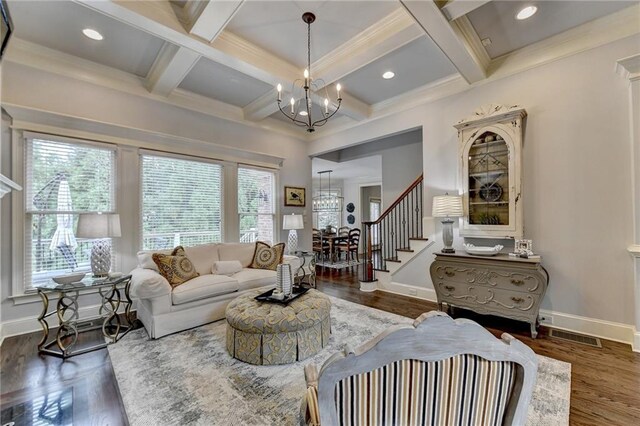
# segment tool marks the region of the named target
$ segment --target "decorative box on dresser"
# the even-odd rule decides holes
[[[436,253],[436,260],[431,264],[430,273],[441,311],[444,305],[465,308],[481,314],[489,314],[530,323],[532,337],[537,338],[537,328],[540,305],[547,289],[549,277],[547,272],[538,259],[527,259],[511,257],[505,254],[501,254],[491,257],[475,256],[458,251],[454,253]]]

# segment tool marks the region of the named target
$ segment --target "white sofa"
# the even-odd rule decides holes
[[[248,268],[253,258],[256,243],[222,243],[220,244],[208,244],[185,248],[186,254],[200,275],[172,289],[167,280],[158,273],[158,269],[150,255],[155,252],[169,254],[172,250],[152,250],[138,252],[138,267],[131,272],[131,295],[137,299],[137,315],[144,325],[150,337],[155,339],[163,336],[224,318],[227,304],[233,299],[244,292],[257,288],[274,286],[276,281],[276,271]],[[243,270],[230,275],[212,274],[214,263],[219,260],[239,260]],[[294,274],[302,263],[296,256],[284,256],[283,263],[290,263]]]

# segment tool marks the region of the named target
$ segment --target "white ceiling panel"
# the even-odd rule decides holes
[[[205,58],[201,58],[186,76],[179,86],[180,88],[236,106],[243,107],[270,90],[274,89],[272,86],[248,76],[230,68],[212,61]],[[275,89],[274,91],[274,102],[275,100]]]
[[[10,1],[9,8],[15,28],[16,36],[31,42],[105,65],[143,77],[146,76],[163,44],[162,40],[91,10],[81,5],[68,1]],[[84,28],[91,28],[101,33],[105,38],[101,41],[91,40],[82,34]]]
[[[395,0],[363,1],[246,1],[241,7],[228,26],[228,30],[297,66],[304,68],[307,62],[307,28],[301,17],[304,12],[310,11],[316,15],[316,20],[311,26],[311,62],[317,60],[400,7],[400,3]]]
[[[491,44],[485,48],[489,55],[494,58],[542,40],[587,22],[607,15],[638,3],[637,1],[620,1],[616,0],[598,1],[504,1],[494,0],[471,12],[467,16],[481,39],[490,38]],[[518,20],[514,17],[524,6],[535,5],[538,9],[536,14],[526,20]]]
[[[456,72],[455,68],[443,53],[426,35],[410,43],[369,64],[340,80],[346,92],[369,104],[374,104],[419,87]],[[382,78],[382,74],[387,71],[395,72],[395,77],[388,80]]]

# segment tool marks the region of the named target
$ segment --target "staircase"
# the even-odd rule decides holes
[[[365,262],[360,279],[362,291],[372,291],[378,289],[384,289],[391,284],[393,275],[405,266],[416,256],[432,244],[427,238],[423,238],[423,175],[420,175],[382,214],[376,221],[368,221],[362,223],[364,230],[363,237],[363,245],[365,249]]]

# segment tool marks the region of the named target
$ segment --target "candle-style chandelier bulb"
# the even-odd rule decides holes
[[[311,78],[311,25],[316,19],[315,15],[310,12],[306,12],[302,15],[302,19],[307,25],[307,67],[303,71],[304,81],[296,80],[293,86],[292,94],[297,97],[299,89],[304,92],[300,99],[299,107],[297,113],[295,110],[295,101],[293,96],[291,100],[291,111],[289,115],[282,109],[281,102],[282,85],[277,84],[277,102],[280,112],[292,121],[298,126],[305,127],[308,132],[315,132],[315,127],[319,127],[325,124],[332,117],[336,114],[340,107],[342,99],[340,95],[341,85],[337,83],[337,98],[335,103],[336,107],[333,112],[329,112],[329,98],[327,90],[327,85],[324,81]],[[322,117],[314,121],[312,117],[312,102],[320,104],[324,99],[324,112],[321,112]],[[325,91],[324,97],[318,92]]]

